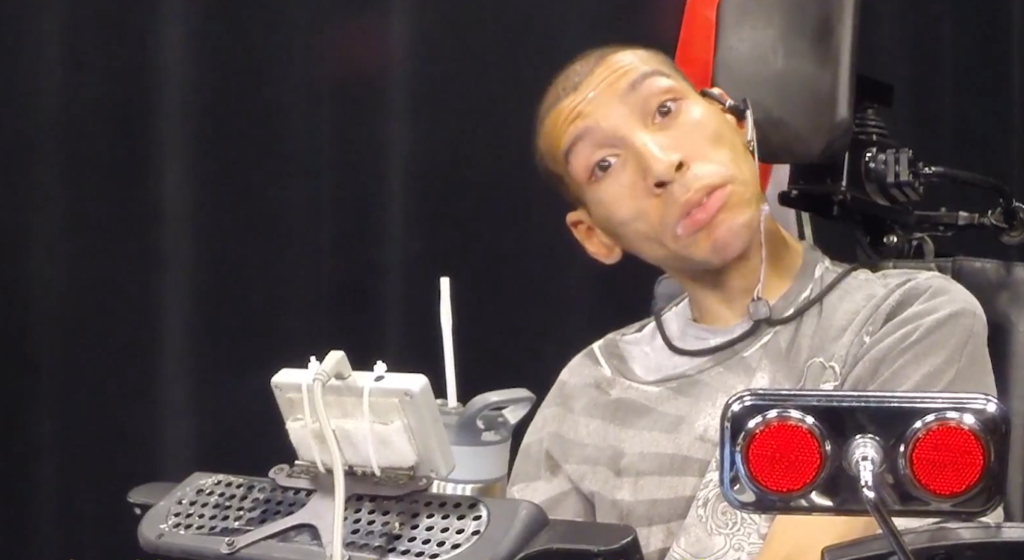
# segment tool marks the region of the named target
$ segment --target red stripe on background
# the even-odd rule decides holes
[[[687,77],[697,90],[712,87],[717,21],[717,12],[720,0],[686,0],[680,29],[675,58],[676,65]],[[762,163],[759,168],[762,190],[767,190],[768,184],[772,171],[772,165]]]

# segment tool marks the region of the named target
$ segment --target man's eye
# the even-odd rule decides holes
[[[609,157],[602,158],[595,163],[592,169],[591,179],[595,179],[599,178],[604,174],[610,171],[615,161],[614,157],[609,156]]]
[[[676,100],[670,100],[662,103],[656,108],[655,114],[656,118],[655,120],[659,120],[667,118],[673,114],[676,107]]]

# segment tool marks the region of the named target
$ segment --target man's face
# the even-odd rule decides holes
[[[591,256],[609,264],[617,261],[625,251],[667,271],[684,273],[720,269],[749,249],[756,239],[763,195],[760,189],[757,168],[748,148],[745,128],[717,104],[703,98],[660,58],[640,51],[627,51],[610,56],[571,94],[557,104],[541,124],[539,142],[548,159],[561,165],[560,170],[583,204],[567,216],[567,223]]]

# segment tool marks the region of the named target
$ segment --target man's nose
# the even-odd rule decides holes
[[[684,166],[682,161],[676,161],[674,165],[669,160],[664,167],[663,171],[655,175],[654,187],[659,190],[665,189],[674,183],[679,174],[683,169]]]
[[[664,190],[674,183],[684,168],[684,162],[678,153],[657,142],[655,138],[647,137],[642,140],[642,148],[647,160],[651,183],[656,190]]]

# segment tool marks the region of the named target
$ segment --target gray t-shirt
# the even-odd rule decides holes
[[[854,390],[936,390],[995,394],[994,376],[987,348],[987,323],[978,301],[955,281],[935,272],[896,270],[879,272],[856,271],[820,303],[789,324],[764,331],[733,348],[701,360],[675,355],[663,344],[651,318],[610,334],[577,355],[563,370],[528,429],[511,474],[509,496],[539,503],[551,517],[627,524],[637,529],[647,560],[740,560],[756,557],[773,518],[740,513],[724,503],[718,486],[717,463],[720,412],[726,399],[743,389],[763,387]],[[774,316],[779,318],[816,293],[842,270],[812,247],[806,245],[804,261],[792,287],[772,306]],[[692,348],[704,346],[742,330],[741,325],[718,332],[692,322],[685,299],[671,306],[664,315],[665,329],[676,345]],[[921,524],[922,520],[900,520],[903,527]]]

